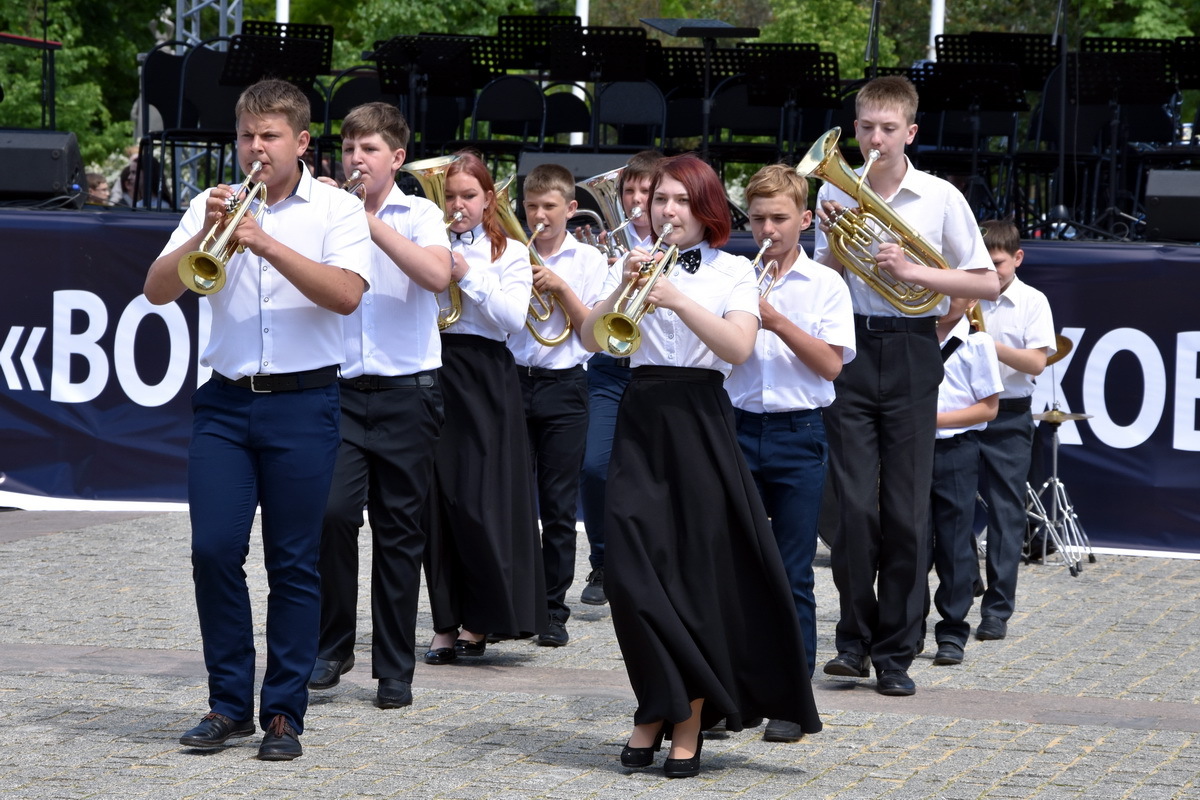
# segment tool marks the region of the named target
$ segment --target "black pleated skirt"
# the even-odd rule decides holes
[[[703,697],[702,728],[707,728],[724,718],[729,730],[741,730],[743,718],[762,717],[796,722],[809,734],[821,729],[808,675],[804,647],[790,589],[762,502],[737,442],[732,408],[718,371],[667,367],[638,367],[621,401],[608,473],[605,583],[617,637],[638,704],[634,723],[681,722],[691,717],[690,701]]]
[[[424,516],[428,535],[425,568],[435,631],[446,631],[462,626],[476,633],[524,634],[544,632],[548,619],[540,537],[536,519],[529,453],[521,393],[511,353],[503,343],[475,335],[443,334],[443,366],[440,373],[444,396],[445,422],[437,447],[434,479]]]

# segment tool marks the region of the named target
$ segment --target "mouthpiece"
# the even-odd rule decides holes
[[[629,216],[630,219],[636,219],[640,218],[643,214],[643,209],[639,206],[634,206],[631,210]]]

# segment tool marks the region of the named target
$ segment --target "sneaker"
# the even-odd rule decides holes
[[[604,573],[603,568],[596,568],[591,571],[587,577],[586,581],[586,585],[581,594],[580,599],[582,603],[592,605],[604,605],[608,602],[604,589]]]
[[[566,645],[569,640],[569,636],[563,622],[552,618],[549,623],[547,632],[539,634],[537,644],[541,646],[558,647]]]

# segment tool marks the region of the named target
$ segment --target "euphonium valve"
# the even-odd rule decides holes
[[[902,313],[912,315],[926,315],[942,301],[943,295],[932,290],[899,280],[878,267],[874,254],[880,244],[891,242],[901,246],[907,259],[918,264],[944,269],[950,268],[940,253],[922,235],[895,212],[886,201],[865,183],[866,173],[878,157],[878,151],[871,151],[861,177],[845,161],[836,145],[842,129],[834,127],[818,138],[795,169],[800,176],[821,178],[847,194],[858,204],[856,208],[847,208],[829,220],[829,246],[836,259]]]
[[[678,246],[670,245],[665,251],[661,249],[664,239],[673,229],[672,223],[664,223],[659,237],[650,252],[650,259],[640,263],[638,275],[631,278],[625,285],[614,306],[613,311],[603,315],[595,324],[593,334],[599,344],[609,353],[618,357],[628,357],[640,347],[639,323],[647,313],[653,313],[655,306],[648,302],[648,296],[659,279],[669,276],[678,258]],[[641,288],[637,290],[637,282],[644,278]],[[662,252],[662,257],[655,261],[654,256]]]
[[[260,220],[265,210],[266,186],[262,181],[254,182],[263,165],[256,160],[237,195],[226,199],[226,217],[213,225],[202,241],[198,250],[188,252],[179,260],[178,273],[185,287],[199,294],[206,295],[219,291],[226,283],[228,262],[236,253],[245,252],[242,246],[233,244],[233,236],[240,222],[256,200],[260,201],[260,208],[253,218]],[[218,237],[216,232],[223,224],[225,228]]]

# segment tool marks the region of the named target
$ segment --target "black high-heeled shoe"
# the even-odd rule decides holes
[[[644,768],[652,765],[654,758],[654,754],[660,750],[666,730],[660,728],[652,746],[637,748],[631,747],[627,744],[623,749],[620,756],[620,761],[623,766],[630,768]]]
[[[667,758],[664,763],[664,773],[667,778],[683,778],[697,776],[700,770],[700,758],[704,737],[698,734],[694,756],[689,758],[679,759]]]

